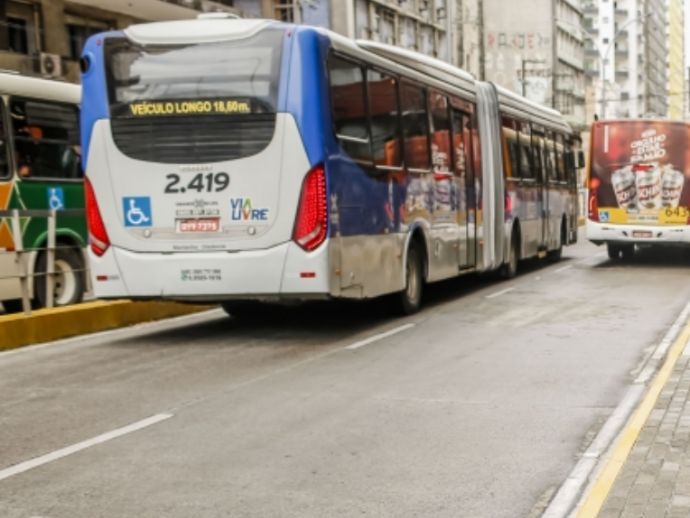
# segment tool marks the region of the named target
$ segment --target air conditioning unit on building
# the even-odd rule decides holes
[[[51,77],[57,77],[62,76],[62,61],[60,56],[55,54],[45,53],[39,53],[39,71],[42,76]]]

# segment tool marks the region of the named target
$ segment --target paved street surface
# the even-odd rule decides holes
[[[504,283],[488,277],[467,277],[431,288],[423,312],[408,318],[392,317],[383,299],[364,304],[318,305],[244,321],[225,318],[221,311],[0,355],[0,516],[56,518],[91,517],[352,516],[525,517],[539,514],[618,403],[654,347],[690,299],[687,255],[645,253],[627,265],[609,261],[604,250],[583,242],[567,250],[560,264],[532,263],[515,279]],[[688,467],[678,460],[678,481]],[[23,463],[38,458],[35,467]]]

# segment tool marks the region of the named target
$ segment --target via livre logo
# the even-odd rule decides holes
[[[268,221],[269,208],[255,208],[253,207],[251,198],[230,198],[231,212],[231,220],[236,221]]]

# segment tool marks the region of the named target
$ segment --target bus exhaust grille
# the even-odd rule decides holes
[[[275,114],[263,114],[258,116],[237,116],[172,117],[143,119],[114,117],[111,122],[112,133],[115,143],[121,152],[132,158],[149,162],[184,164],[216,162],[243,158],[257,154],[267,147],[273,137],[276,119]]]

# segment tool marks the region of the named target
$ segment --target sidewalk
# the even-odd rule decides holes
[[[584,496],[579,511],[573,515],[582,518],[638,518],[690,518],[690,358],[690,324],[685,323],[684,328],[669,351],[661,368],[648,388],[647,392],[621,433],[595,483]]]

